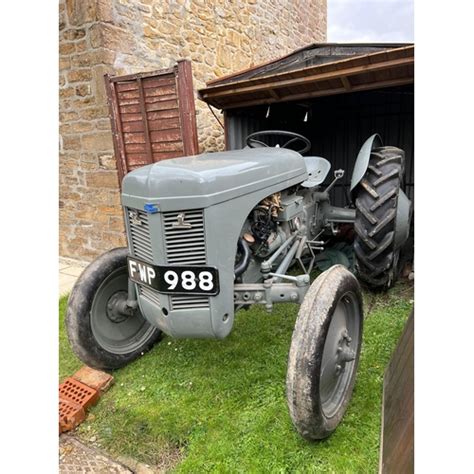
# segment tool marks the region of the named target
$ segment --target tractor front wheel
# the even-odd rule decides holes
[[[335,265],[323,273],[312,283],[300,307],[292,338],[288,362],[287,381],[287,399],[290,415],[296,429],[305,439],[313,440],[326,438],[334,431],[342,419],[352,395],[361,347],[363,322],[362,298],[361,290],[356,278],[343,265]]]
[[[124,310],[128,294],[127,248],[117,248],[103,254],[87,267],[77,281],[69,298],[66,319],[66,327],[70,344],[74,352],[85,364],[98,369],[116,369],[124,366],[151,348],[161,335],[161,331],[150,324],[142,315],[139,308]]]

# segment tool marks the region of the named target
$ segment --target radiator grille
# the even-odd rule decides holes
[[[178,215],[182,212],[168,212],[163,214],[164,233],[167,265],[206,265],[206,249],[204,231],[204,216],[202,210],[184,211],[184,219]],[[143,260],[153,262],[153,257],[149,225],[149,215],[144,211],[127,208],[126,212],[129,225],[131,245],[134,256]],[[209,308],[209,298],[205,296],[171,295],[170,300],[171,310]],[[139,285],[140,295],[157,306],[161,307],[159,292],[147,287]],[[172,224],[190,225],[190,228],[175,228]]]
[[[203,210],[193,210],[184,212],[172,212],[164,213],[164,226],[167,263],[178,265],[206,265],[206,248],[204,230],[204,217]],[[209,308],[209,298],[205,296],[174,295],[170,297],[171,310]],[[174,228],[173,225],[181,225],[190,225],[190,228]]]
[[[161,307],[159,296],[159,294],[155,291],[154,290],[144,286],[139,285],[139,287],[140,295],[146,299],[153,303],[159,307]]]
[[[166,251],[167,260],[168,264],[185,265],[206,265],[206,250],[204,232],[204,219],[202,210],[194,210],[183,213],[181,212],[168,212],[163,214],[164,220],[164,224]],[[172,227],[181,224],[190,225],[190,228],[178,228]]]
[[[209,306],[209,298],[205,296],[204,297],[200,296],[174,295],[171,298],[171,310],[187,309],[191,309],[208,308]]]
[[[127,215],[130,232],[131,244],[134,256],[150,262],[153,261],[153,257],[151,244],[149,224],[149,215],[144,211],[127,208]]]

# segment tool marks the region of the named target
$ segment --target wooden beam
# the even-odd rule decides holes
[[[407,66],[414,64],[414,57],[407,57],[398,59],[363,65],[322,73],[285,80],[253,85],[246,87],[234,87],[230,89],[222,90],[214,90],[211,88],[200,92],[203,99],[221,98],[232,95],[232,96],[264,91],[271,89],[304,85],[313,82],[317,82],[334,79],[338,79],[342,76],[346,77],[363,73],[375,72],[383,70]]]
[[[280,95],[273,89],[269,89],[268,91],[273,98],[278,99],[280,98]]]
[[[126,75],[120,76],[110,76],[109,80],[112,82],[116,82],[120,81],[121,82],[131,80],[135,80],[139,78],[144,79],[144,78],[153,77],[158,75],[173,74],[175,69],[172,67],[170,68],[164,69],[146,72]]]
[[[343,85],[347,92],[352,90],[352,86],[349,80],[346,76],[341,76],[341,78],[340,78]]]
[[[179,110],[182,133],[182,139],[185,156],[190,155],[195,155],[199,153],[199,149],[194,98],[192,70],[191,62],[188,60],[179,60],[176,66],[177,70],[176,78],[177,82],[177,90],[179,101]]]
[[[381,88],[399,86],[413,83],[413,77],[403,78],[353,86],[350,92],[343,87],[296,94],[291,94],[275,99],[271,97],[231,103],[229,104],[224,101],[209,102],[217,108],[226,110],[257,105],[265,105],[277,102],[285,102],[308,99],[313,98],[341,94],[351,92],[356,92]]]

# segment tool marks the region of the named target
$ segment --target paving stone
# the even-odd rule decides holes
[[[59,260],[59,295],[62,296],[70,292],[72,289],[77,279],[81,274],[88,263],[86,262],[60,257]]]
[[[60,267],[62,265],[79,267],[86,268],[89,264],[89,262],[81,260],[72,259],[72,258],[63,257],[59,257],[59,263]]]
[[[134,472],[122,464],[113,460],[99,451],[95,449],[85,445],[81,442],[73,437],[61,435],[59,444],[59,473],[96,473],[100,474],[104,473],[121,474]]]
[[[73,276],[62,274],[60,271],[59,278],[59,295],[61,296],[71,291],[77,279],[78,278]]]
[[[79,277],[82,273],[84,270],[84,268],[82,267],[74,266],[70,266],[62,270],[60,270],[60,273],[66,275],[77,277]]]

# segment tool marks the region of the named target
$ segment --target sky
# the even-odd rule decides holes
[[[328,42],[414,42],[414,0],[327,0],[328,16]]]

